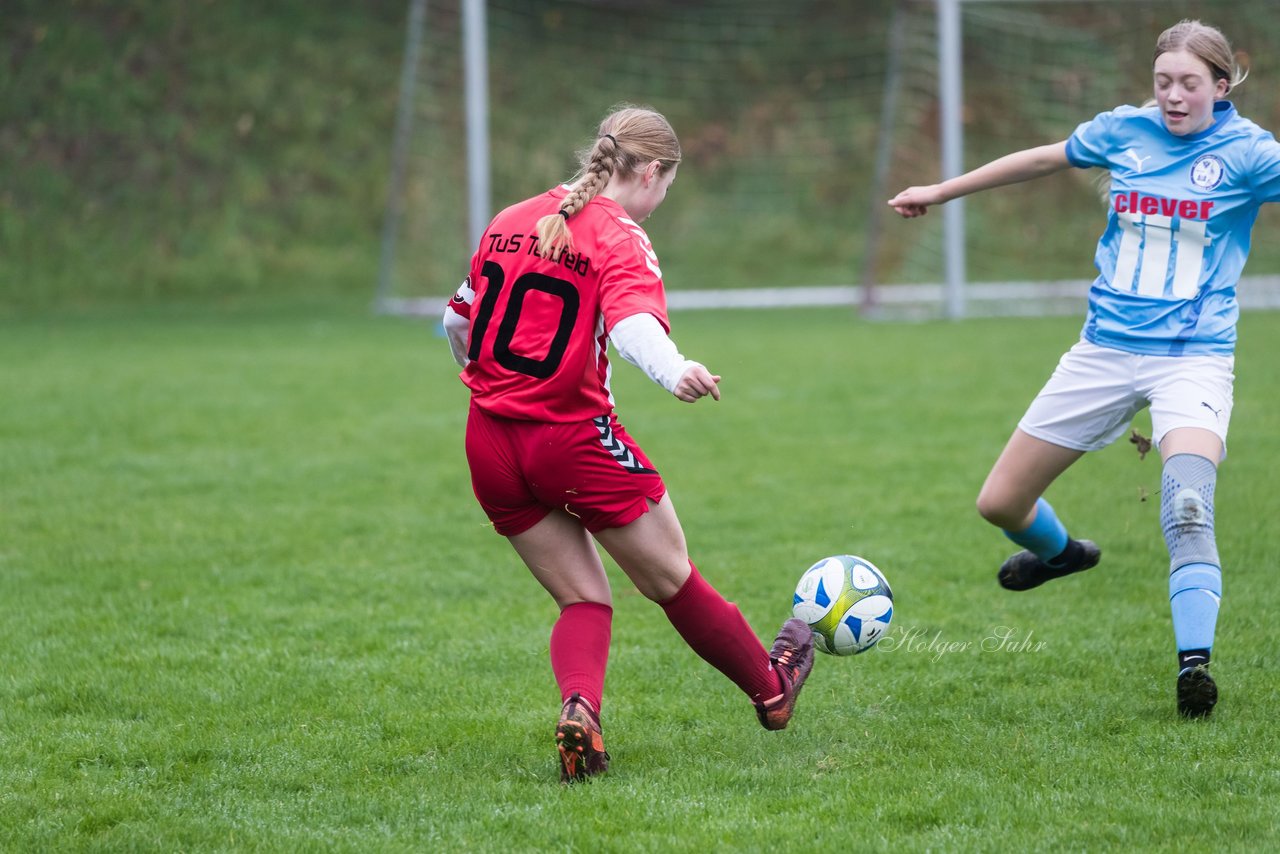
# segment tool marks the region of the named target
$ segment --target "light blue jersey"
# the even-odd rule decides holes
[[[1066,154],[1073,166],[1108,168],[1111,182],[1107,228],[1099,240],[1094,260],[1099,274],[1091,288],[1083,338],[1097,345],[1139,354],[1172,355],[1233,354],[1239,310],[1235,290],[1250,250],[1252,229],[1261,203],[1280,200],[1280,147],[1273,135],[1237,114],[1230,101],[1216,102],[1212,127],[1193,135],[1177,136],[1165,129],[1158,107],[1120,107],[1081,124],[1067,141]]]

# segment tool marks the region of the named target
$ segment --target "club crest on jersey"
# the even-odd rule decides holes
[[[1223,162],[1218,156],[1211,154],[1204,154],[1195,160],[1190,171],[1190,179],[1193,185],[1201,190],[1210,191],[1217,188],[1225,178],[1225,166]]]
[[[474,299],[474,291],[471,285],[470,275],[461,284],[452,298],[452,303],[459,304],[471,304]]]

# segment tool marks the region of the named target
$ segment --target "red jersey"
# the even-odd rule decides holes
[[[613,410],[606,351],[608,331],[620,320],[639,313],[652,313],[669,332],[665,297],[658,260],[643,229],[613,200],[597,196],[569,220],[574,249],[545,260],[538,253],[537,220],[557,211],[568,190],[562,186],[502,210],[489,225],[472,260],[469,277],[450,302],[451,309],[470,320],[467,357],[471,360],[461,375],[476,405],[495,415],[522,420],[565,422],[588,420]]]

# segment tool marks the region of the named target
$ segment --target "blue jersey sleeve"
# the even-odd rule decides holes
[[[1280,201],[1280,145],[1271,134],[1267,133],[1256,140],[1250,156],[1250,174],[1253,191],[1259,203]]]
[[[1109,111],[1100,113],[1091,120],[1081,123],[1067,140],[1066,154],[1070,163],[1078,168],[1107,167],[1108,163],[1106,155],[1110,147],[1110,129],[1113,113]]]

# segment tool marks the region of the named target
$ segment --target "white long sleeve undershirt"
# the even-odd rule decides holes
[[[467,342],[470,320],[454,311],[451,307],[446,306],[444,311],[443,324],[453,357],[461,367],[466,367],[469,361],[467,357]]]
[[[642,370],[649,378],[672,394],[679,381],[690,368],[701,364],[683,357],[658,320],[652,314],[642,313],[627,317],[615,324],[608,336],[622,357]]]

